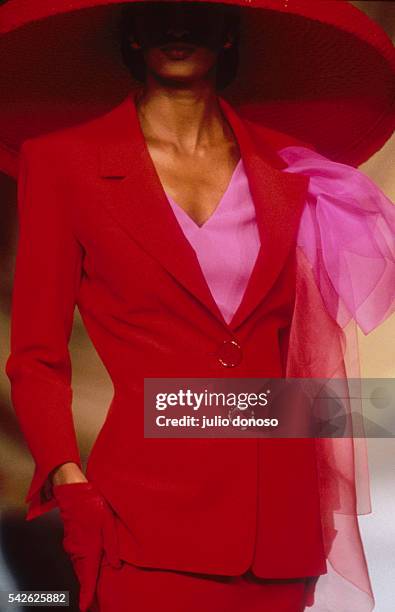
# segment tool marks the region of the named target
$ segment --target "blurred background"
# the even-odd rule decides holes
[[[71,601],[70,610],[77,610],[77,586],[71,566],[61,546],[62,530],[57,509],[29,522],[25,521],[26,508],[24,500],[33,472],[33,463],[19,431],[9,398],[9,383],[3,369],[9,350],[9,323],[17,231],[17,223],[15,202],[16,184],[0,172],[0,185],[2,216],[0,227],[0,262],[1,266],[0,287],[0,590],[70,590]],[[394,479],[395,467],[395,439],[379,439],[369,438],[368,442],[373,510],[372,514],[360,517],[360,525],[376,600],[375,612],[393,612],[395,599],[395,523],[393,519],[395,511]],[[112,384],[84,328],[77,308],[70,348],[73,365],[74,415],[82,459],[85,462],[99,430],[103,424],[112,395]],[[362,378],[395,378],[395,318],[392,317],[368,336],[358,333],[361,354]],[[395,202],[395,135],[377,154],[360,168]],[[395,41],[395,2],[388,1],[356,1],[352,3],[362,9],[381,25]]]

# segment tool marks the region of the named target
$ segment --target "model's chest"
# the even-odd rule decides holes
[[[162,149],[147,143],[151,160],[163,188],[166,193],[199,226],[203,225],[213,214],[232,181],[240,157],[236,147],[215,147],[204,155],[184,155]]]

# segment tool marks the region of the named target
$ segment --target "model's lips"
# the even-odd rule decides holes
[[[189,43],[181,42],[171,42],[159,47],[163,50],[194,50],[195,46]]]
[[[173,59],[183,59],[190,56],[194,52],[196,48],[194,45],[182,43],[169,43],[160,47],[161,51],[165,53],[169,57]]]

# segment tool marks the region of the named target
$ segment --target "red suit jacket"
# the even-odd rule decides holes
[[[280,171],[285,166],[275,150],[298,142],[288,136],[256,125],[242,118],[222,97],[221,107],[237,137],[253,197],[262,245],[242,301],[230,324],[226,323],[210,292],[195,255],[171,210],[145,143],[132,95],[100,118],[23,142],[18,192],[20,228],[12,306],[11,351],[5,368],[11,382],[13,405],[37,467],[27,497],[30,519],[55,506],[40,495],[48,474],[57,465],[71,460],[81,464],[72,417],[71,363],[68,348],[74,309],[77,304],[89,335],[112,380],[115,391],[108,414],[89,457],[86,476],[95,483],[116,513],[122,558],[142,566],[231,575],[239,575],[250,567],[260,577],[297,577],[322,574],[326,571],[314,439],[157,439],[143,438],[143,389],[145,377],[283,377],[295,300],[296,236],[309,178]],[[228,351],[232,338],[239,344],[234,367]]]

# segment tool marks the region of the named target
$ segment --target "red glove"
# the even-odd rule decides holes
[[[117,569],[122,565],[119,556],[115,516],[107,502],[91,482],[80,482],[53,486],[53,493],[59,508],[64,528],[63,547],[69,556],[80,585],[79,607],[82,612],[88,611],[94,599],[98,574],[103,554],[107,556],[108,563]]]

